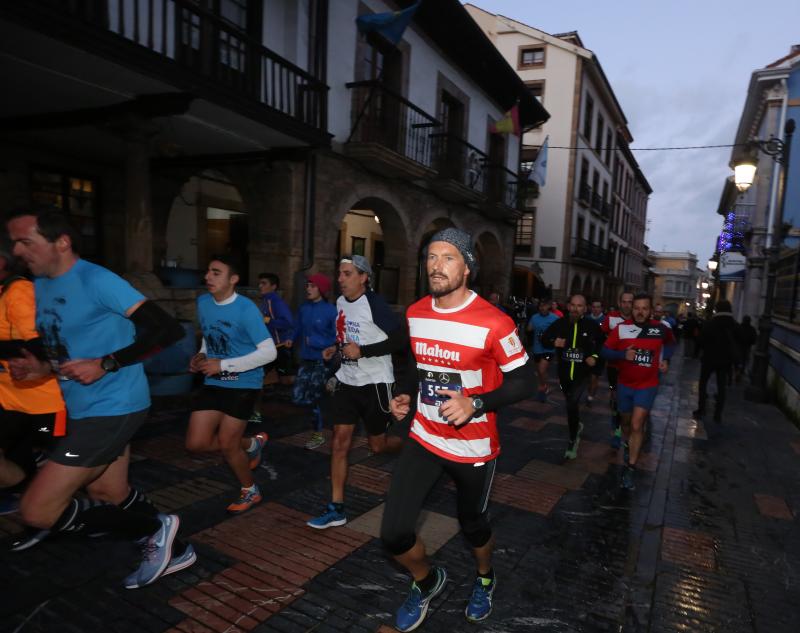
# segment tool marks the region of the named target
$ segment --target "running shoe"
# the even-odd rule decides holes
[[[564,454],[564,459],[573,460],[577,458],[578,448],[580,441],[579,435],[574,441],[570,441],[566,450]]]
[[[622,475],[621,484],[621,488],[631,491],[635,490],[634,476],[634,468],[626,467],[623,471]]]
[[[617,449],[621,448],[622,442],[622,437],[621,428],[617,427],[619,428],[614,429],[614,432],[611,440],[611,444],[612,448]]]
[[[321,433],[316,432],[311,435],[309,440],[305,443],[305,448],[309,450],[313,450],[319,447],[324,444],[326,440]]]
[[[430,602],[443,590],[447,580],[446,571],[440,567],[432,567],[431,571],[436,577],[436,582],[431,590],[424,593],[415,582],[412,582],[411,589],[406,600],[396,613],[395,627],[398,631],[405,632],[414,630],[422,623],[426,616]]]
[[[263,421],[262,414],[259,412],[253,412],[251,416],[250,417],[249,416],[248,423],[257,424],[261,424]]]
[[[585,403],[587,407],[591,407],[593,403],[594,399],[594,397],[592,396],[587,396],[586,401],[586,403]]]
[[[487,618],[490,614],[492,610],[492,599],[496,584],[496,578],[491,580],[480,576],[478,576],[473,587],[473,590],[465,611],[466,620],[473,623],[479,622]]]
[[[6,515],[13,514],[19,511],[19,496],[12,494],[2,494],[0,497],[0,515]]]
[[[344,512],[343,504],[339,510],[333,503],[329,503],[324,511],[320,516],[310,519],[307,523],[308,526],[316,529],[323,529],[345,525],[348,522]]]
[[[252,438],[254,442],[253,447],[245,451],[249,460],[249,468],[252,470],[256,469],[259,465],[261,461],[263,448],[268,440],[268,435],[264,432],[259,432]]]
[[[189,567],[195,563],[197,559],[197,556],[193,547],[191,544],[186,544],[184,552],[179,556],[171,558],[167,567],[164,571],[162,575],[166,575],[178,572]]]
[[[230,514],[240,514],[245,512],[250,509],[255,505],[261,502],[263,498],[257,485],[254,485],[252,490],[248,488],[241,488],[239,499],[235,502],[229,505],[226,510]]]
[[[24,532],[12,542],[10,549],[11,551],[20,552],[31,548],[41,543],[50,534],[50,530],[41,530],[34,528],[26,527]]]
[[[158,531],[144,542],[143,549],[143,559],[138,569],[127,577],[124,582],[125,589],[133,589],[143,587],[152,583],[164,573],[170,562],[173,543],[181,521],[177,515],[158,514],[158,518],[161,522],[161,526]]]

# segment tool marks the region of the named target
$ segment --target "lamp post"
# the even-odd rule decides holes
[[[792,136],[795,130],[795,119],[788,119],[785,124],[783,140],[772,138],[766,141],[756,140],[750,144],[752,149],[756,149],[766,154],[782,165],[783,182],[780,188],[780,200],[771,230],[772,238],[770,245],[766,250],[767,285],[763,312],[759,318],[758,336],[754,353],[751,383],[744,394],[749,400],[764,401],[768,398],[767,378],[769,361],[769,349],[772,326],[772,316],[778,264],[783,237],[783,220]],[[752,185],[756,170],[756,162],[754,157],[743,160],[734,167],[734,178],[737,189],[743,193]]]
[[[707,268],[710,273],[710,278],[712,281],[712,293],[704,293],[705,303],[705,314],[707,319],[712,317],[716,299],[719,291],[719,281],[717,276],[718,260],[719,255],[716,251],[707,264]],[[706,298],[705,294],[709,294]]]

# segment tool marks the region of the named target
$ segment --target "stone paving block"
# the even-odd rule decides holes
[[[162,512],[172,512],[197,502],[214,497],[221,493],[232,490],[230,486],[205,477],[200,477],[186,480],[178,484],[164,488],[148,491],[147,495]]]
[[[664,527],[662,535],[662,541],[661,558],[672,563],[710,570],[716,569],[715,542],[711,535],[700,532],[669,527]]]
[[[514,404],[512,407],[521,410],[539,414],[548,414],[553,408],[553,404],[547,403],[542,403],[535,400],[526,400]]]
[[[794,516],[784,499],[779,497],[760,493],[756,493],[752,496],[761,515],[767,517],[784,520],[792,521]]]
[[[676,434],[680,437],[687,437],[692,439],[707,440],[708,437],[702,422],[691,419],[692,418],[679,417],[677,423]]]
[[[540,482],[532,482],[531,480],[502,473],[495,473],[490,500],[546,516],[549,515],[567,489],[561,486]]]
[[[425,544],[426,551],[431,555],[437,551],[454,536],[460,531],[458,519],[427,510],[423,510],[417,523],[417,532]],[[350,529],[362,532],[376,538],[380,538],[380,530],[385,504],[381,504],[372,510],[351,521],[347,525]]]
[[[314,432],[313,430],[308,430],[300,433],[279,438],[273,441],[301,448],[308,442]],[[332,451],[332,443],[331,445],[332,432],[328,429],[323,429],[322,434],[326,440],[324,444],[313,451],[315,452],[330,455]],[[362,436],[354,436],[352,439],[352,445],[350,451],[351,455],[355,450],[364,448],[368,446],[366,437]]]
[[[676,462],[684,463],[688,463],[690,458],[690,452],[688,448],[684,447],[676,447],[674,452],[673,457]]]
[[[537,481],[564,487],[570,490],[579,490],[585,482],[589,473],[578,470],[556,465],[540,460],[533,460],[516,473],[517,476]]]
[[[545,426],[546,422],[542,420],[528,417],[520,417],[511,422],[511,426],[530,431],[538,432]]]
[[[360,464],[350,465],[347,482],[348,486],[354,486],[366,491],[381,495],[385,495],[388,491],[391,478],[391,473],[384,470],[370,467]]]
[[[171,435],[164,435],[155,437],[133,442],[131,451],[133,455],[166,463],[183,470],[194,471],[217,465],[222,463],[222,456],[213,454],[191,454],[186,451],[183,436]]]
[[[545,419],[545,424],[550,424],[562,426],[568,426],[567,416],[558,414],[559,415],[551,415]]]

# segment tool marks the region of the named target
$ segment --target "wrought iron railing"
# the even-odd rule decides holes
[[[486,154],[460,137],[447,133],[435,133],[431,135],[434,143],[435,160],[433,164],[441,177],[451,179],[461,183],[473,190],[485,195],[487,190],[489,158]]]
[[[573,256],[610,268],[612,265],[611,252],[606,249],[583,238],[576,238]]]
[[[434,159],[432,133],[442,125],[433,117],[406,99],[385,87],[381,82],[374,80],[349,83],[345,85],[352,90],[352,131],[348,142],[372,142],[377,143],[426,167],[432,167]]]
[[[114,34],[176,64],[183,69],[199,75],[321,131],[327,130],[327,85],[264,46],[231,22],[189,0],[33,0],[13,9],[28,12],[45,10],[57,15],[50,19],[72,20]],[[92,46],[89,39],[85,46]]]

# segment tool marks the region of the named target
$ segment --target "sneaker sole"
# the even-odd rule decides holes
[[[177,535],[178,529],[180,525],[180,518],[176,515],[172,515],[173,517],[172,525],[166,535],[164,547],[171,551],[173,546],[174,540]],[[163,576],[164,572],[169,565],[170,558],[165,558],[160,570],[147,582],[142,584],[129,585],[125,585],[125,589],[135,589],[150,585]]]
[[[168,575],[185,569],[193,565],[197,561],[197,557],[196,553],[193,549],[190,557],[180,562],[175,564],[174,566],[170,563],[162,574],[162,576]]]
[[[50,532],[48,531],[41,531],[45,533],[40,536],[38,533],[35,537],[22,542],[16,543],[18,542],[13,543],[9,550],[15,552],[21,552],[29,549],[36,546],[41,543],[49,536]]]
[[[311,521],[307,522],[306,525],[315,529],[320,529],[318,530],[326,529],[332,527],[337,527],[345,525],[347,522],[347,518],[343,519],[340,519],[329,522],[323,525],[316,525],[311,523]]]

